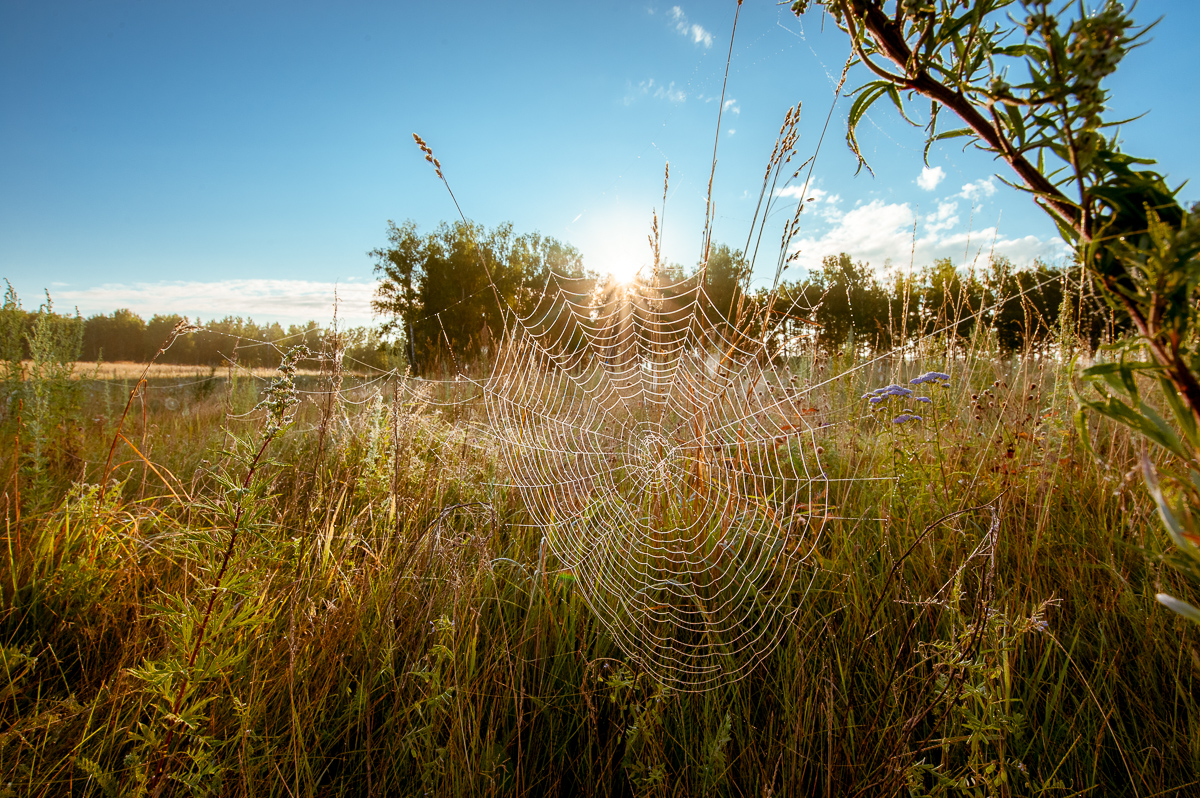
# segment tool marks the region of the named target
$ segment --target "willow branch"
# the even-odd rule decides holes
[[[870,35],[879,53],[905,71],[908,77],[900,78],[877,68],[871,69],[901,89],[915,92],[932,100],[954,112],[991,149],[999,154],[1017,174],[1025,185],[1041,199],[1046,209],[1076,233],[1082,243],[1090,242],[1091,236],[1079,207],[1066,196],[1013,146],[999,129],[987,120],[965,95],[930,76],[926,69],[918,65],[899,25],[892,22],[877,3],[866,0],[848,0],[849,8]]]

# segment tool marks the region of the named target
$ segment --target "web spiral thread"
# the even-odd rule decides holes
[[[828,516],[830,480],[820,460],[823,415],[783,367],[778,337],[749,335],[725,319],[732,314],[715,308],[697,278],[662,287],[656,280],[593,287],[586,281],[551,274],[538,306],[512,323],[483,389],[487,426],[533,521],[591,609],[624,651],[657,678],[680,689],[698,689],[743,675],[773,649],[800,603],[802,566]]]

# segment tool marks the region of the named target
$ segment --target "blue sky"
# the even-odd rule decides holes
[[[367,324],[373,280],[368,250],[384,244],[387,220],[414,219],[425,231],[456,216],[452,202],[411,141],[417,131],[433,146],[467,216],[490,227],[504,221],[572,243],[600,271],[647,262],[651,210],[660,204],[664,161],[670,160],[672,176],[664,223],[665,255],[690,267],[697,262],[719,100],[735,2],[626,3],[532,2],[495,3],[33,2],[5,0],[0,5],[0,276],[10,279],[29,308],[47,287],[61,310],[76,305],[85,315],[129,306],[140,313],[178,312],[206,318],[231,314],[286,321],[328,320],[336,284],[348,319]],[[952,256],[958,263],[994,248],[1020,262],[1062,253],[1051,223],[1024,197],[990,177],[998,168],[987,156],[951,144],[935,149],[923,174],[921,134],[881,105],[860,128],[863,147],[876,172],[858,174],[842,139],[848,100],[839,101],[814,170],[815,202],[798,237],[802,266],[842,250],[878,266]],[[802,102],[800,155],[814,152],[847,49],[843,35],[815,13],[798,21],[786,6],[746,0],[735,37],[714,184],[716,241],[744,246],[768,155],[789,104]],[[1126,151],[1156,157],[1174,184],[1197,172],[1197,90],[1188,77],[1200,3],[1142,0],[1136,17],[1165,20],[1111,81],[1116,115],[1147,115],[1123,129]],[[760,253],[758,279],[768,278],[776,253]],[[777,241],[787,210],[769,223],[765,241]]]

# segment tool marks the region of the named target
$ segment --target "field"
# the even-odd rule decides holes
[[[219,369],[211,366],[153,363],[149,365],[140,362],[118,361],[98,364],[78,361],[73,368],[75,379],[116,381],[131,380],[135,382],[144,376],[152,380],[160,380],[165,382],[170,378],[176,381],[191,379],[199,379],[218,376],[224,377],[228,376],[228,369]],[[258,367],[250,369],[239,368],[239,375],[263,378],[274,376],[275,370],[271,368]],[[319,376],[321,371],[309,369],[299,371],[306,376]]]
[[[331,390],[338,375],[301,378],[296,422],[270,438],[271,410],[256,410],[265,380],[209,378],[178,389],[178,375],[157,377],[123,416],[129,386],[96,381],[66,398],[71,411],[36,449],[27,424],[5,444],[4,674],[0,707],[0,784],[5,795],[891,795],[1183,795],[1195,789],[1200,740],[1195,630],[1153,600],[1160,590],[1188,597],[1189,585],[1159,563],[1164,537],[1134,467],[1136,450],[1124,431],[1092,423],[1096,457],[1084,453],[1073,424],[1068,368],[1059,358],[968,353],[931,358],[854,368],[853,356],[800,355],[791,369],[848,375],[812,389],[811,402],[851,408],[863,390],[934,366],[953,374],[936,422],[898,432],[868,417],[841,427],[823,443],[829,472],[851,478],[784,603],[794,614],[775,647],[734,677],[697,692],[659,679],[620,648],[547,549],[494,446],[482,444],[480,401],[461,385],[388,380]],[[119,428],[109,483],[101,482]]]

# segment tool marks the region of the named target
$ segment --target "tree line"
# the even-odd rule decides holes
[[[57,336],[70,343],[75,360],[113,362],[120,361],[149,362],[170,339],[174,330],[185,318],[177,314],[154,314],[148,321],[127,308],[85,317],[57,312],[49,297],[35,310],[26,310],[10,285],[0,312],[0,354],[5,362],[16,363],[34,358],[32,350],[39,325],[59,329]],[[218,367],[234,361],[245,367],[278,367],[283,352],[294,346],[305,345],[315,354],[332,348],[331,331],[312,321],[302,324],[259,323],[239,316],[194,323],[198,330],[178,336],[157,358],[158,363]],[[386,370],[397,366],[393,345],[377,327],[354,327],[339,331],[339,344],[346,369],[372,368]]]
[[[804,279],[782,283],[773,298],[766,289],[747,289],[750,267],[743,255],[725,245],[715,245],[705,268],[663,264],[655,275],[643,278],[678,305],[698,299],[698,309],[712,326],[729,336],[735,328],[757,338],[769,323],[782,341],[803,340],[827,351],[849,347],[861,353],[883,352],[923,335],[944,335],[950,343],[970,341],[985,330],[1002,353],[1046,349],[1065,329],[1090,347],[1128,330],[1128,323],[1099,297],[1078,265],[1057,266],[1038,261],[1023,270],[999,256],[980,269],[962,269],[946,258],[912,271],[891,270],[883,275],[845,253],[828,257]],[[372,305],[382,325],[342,330],[340,345],[349,368],[411,368],[415,374],[462,368],[487,355],[516,311],[538,330],[552,333],[562,347],[583,350],[582,336],[567,333],[561,297],[567,294],[602,315],[620,294],[610,279],[584,268],[582,255],[574,247],[537,233],[516,234],[508,223],[489,230],[475,223],[444,223],[425,235],[409,220],[401,225],[388,222],[388,245],[371,251],[380,281]],[[10,286],[0,313],[0,343],[6,361],[30,360],[30,342],[39,317],[64,328],[64,340],[78,337],[78,360],[146,362],[155,356],[184,318],[177,314],[155,314],[147,320],[127,308],[84,318],[55,312],[49,299],[35,311],[25,310]],[[329,331],[314,321],[286,326],[231,316],[196,324],[200,331],[179,336],[157,359],[162,363],[221,367],[234,359],[246,367],[276,367],[284,350],[303,344],[316,353],[329,348]]]
[[[779,299],[797,312],[809,312],[800,323],[792,322],[791,333],[803,335],[805,325],[818,346],[827,349],[849,347],[875,354],[924,336],[943,336],[950,345],[966,345],[984,333],[1001,353],[1043,351],[1059,342],[1064,332],[1079,344],[1091,348],[1128,330],[1127,320],[1110,308],[1078,265],[1053,265],[1037,259],[1029,268],[1018,269],[1005,257],[995,256],[985,266],[973,269],[958,268],[949,257],[935,260],[932,264],[909,272],[893,270],[887,276],[878,276],[869,264],[844,254],[827,257],[807,280],[784,284]]]
[[[1003,353],[1046,349],[1066,330],[1082,344],[1092,346],[1127,329],[1127,323],[1102,300],[1078,265],[1054,265],[1039,261],[1021,270],[999,255],[984,266],[966,270],[943,258],[911,271],[890,269],[883,274],[845,253],[828,257],[804,279],[783,283],[776,293],[747,287],[751,269],[744,256],[726,245],[713,246],[706,268],[666,264],[642,280],[653,283],[670,307],[698,301],[694,309],[728,337],[735,328],[756,338],[769,323],[781,341],[804,340],[826,351],[851,347],[863,353],[883,352],[921,336],[942,335],[952,344],[964,344],[985,331]],[[453,370],[485,354],[504,329],[506,313],[516,313],[560,348],[584,349],[581,336],[570,337],[561,297],[572,297],[570,313],[605,317],[621,291],[609,278],[584,269],[582,257],[573,247],[536,233],[517,235],[508,223],[491,230],[470,222],[443,223],[425,235],[409,220],[401,225],[388,222],[388,245],[371,251],[380,282],[372,305],[387,332],[397,335],[406,359],[416,373]],[[628,325],[636,324],[639,311],[635,304],[629,311]],[[682,331],[689,321],[681,316],[674,322]]]

